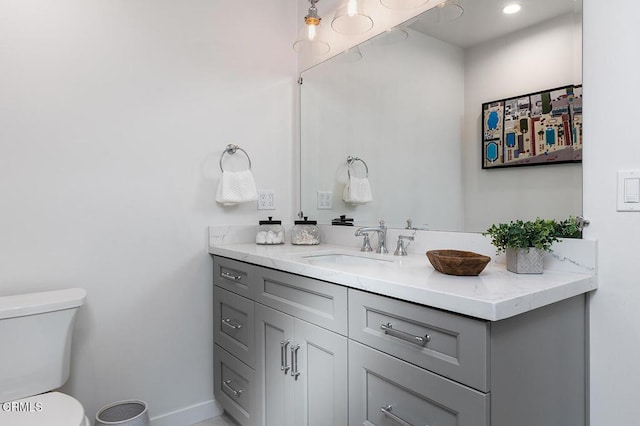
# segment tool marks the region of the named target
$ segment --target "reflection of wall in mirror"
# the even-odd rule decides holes
[[[362,60],[355,62],[341,62],[339,58],[318,68],[306,71],[302,91],[302,189],[302,209],[307,216],[317,218],[320,223],[329,223],[341,213],[355,218],[356,224],[374,224],[383,218],[391,227],[403,227],[410,217],[415,225],[434,224],[437,229],[462,229],[462,203],[460,150],[464,68],[462,50],[412,30],[410,36],[400,44],[390,45],[370,43],[360,46]],[[346,179],[346,159],[351,154],[367,161],[373,198],[371,203],[355,206],[344,203],[341,198],[342,187]],[[316,191],[333,191],[333,210],[316,209]]]
[[[582,169],[580,164],[563,164],[511,169],[481,170],[481,104],[501,97],[506,98],[549,88],[581,83],[581,18],[571,15],[565,15],[500,39],[491,41],[469,49],[466,53],[464,144],[465,229],[472,231],[482,231],[493,223],[508,221],[513,219],[542,217],[562,219],[570,215],[579,215],[582,211]]]

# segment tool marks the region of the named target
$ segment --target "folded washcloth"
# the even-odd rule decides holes
[[[223,171],[221,175],[216,197],[216,201],[226,206],[230,206],[246,202],[257,200],[257,191],[255,181],[251,169],[237,172]]]
[[[370,185],[368,178],[362,178],[351,176],[344,188],[343,195],[343,199],[346,203],[355,204],[361,204],[373,201]]]

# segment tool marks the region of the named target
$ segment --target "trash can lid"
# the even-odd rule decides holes
[[[81,404],[75,399],[69,396],[59,392],[51,392],[8,402],[2,403],[2,410],[0,410],[0,424],[5,424],[15,426],[85,426],[85,413]]]

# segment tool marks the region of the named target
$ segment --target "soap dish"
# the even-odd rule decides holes
[[[462,276],[475,276],[480,274],[484,269],[491,259],[489,256],[467,251],[453,250],[430,250],[425,253],[430,262],[436,270],[444,274]]]

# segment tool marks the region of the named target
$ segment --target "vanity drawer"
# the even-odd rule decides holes
[[[252,298],[254,289],[253,286],[253,272],[254,266],[246,263],[218,256],[214,256],[213,263],[214,267],[213,280],[214,284],[227,290],[248,298]]]
[[[439,374],[485,392],[489,391],[488,366],[488,323],[486,322],[411,303],[352,289],[349,289],[349,337],[360,342]]]
[[[349,341],[349,426],[425,425],[432,426],[488,426],[490,413],[489,404],[489,395],[475,390],[363,345]]]
[[[214,342],[219,345],[251,367],[255,367],[255,347],[254,302],[248,299],[214,285]]]
[[[347,291],[346,287],[318,280],[260,267],[255,267],[256,288],[255,301],[327,329],[346,336],[347,332]]]
[[[214,344],[214,390],[215,400],[221,404],[225,410],[239,422],[242,426],[258,426],[255,418],[256,414],[254,408],[256,404],[254,392],[256,388],[255,377],[255,371],[230,354],[219,346]]]

